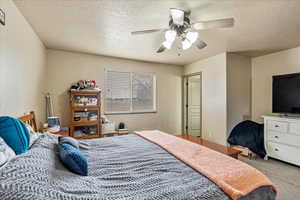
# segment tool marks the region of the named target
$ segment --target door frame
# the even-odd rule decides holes
[[[203,89],[202,85],[203,85],[202,77],[202,72],[196,72],[198,73],[193,73],[185,75],[182,76],[182,133],[185,134],[186,134],[186,125],[188,114],[187,104],[188,100],[188,88],[187,81],[189,77],[196,76],[200,75],[200,85],[201,89],[200,94],[200,138],[202,138],[202,103],[202,95]]]

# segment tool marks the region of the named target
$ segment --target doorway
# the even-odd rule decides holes
[[[184,76],[183,81],[183,104],[184,102],[183,108],[184,112],[183,117],[183,133],[198,137],[202,137],[202,82],[202,77],[201,73],[196,73],[198,74],[195,74]]]

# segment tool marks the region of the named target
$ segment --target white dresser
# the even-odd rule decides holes
[[[267,156],[275,158],[284,161],[300,166],[300,118],[271,116],[263,116],[264,120],[264,133],[265,147],[267,152]]]

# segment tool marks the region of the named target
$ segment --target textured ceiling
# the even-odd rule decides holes
[[[169,0],[14,0],[17,6],[48,48],[82,52],[155,62],[168,63],[182,65],[226,51],[239,53],[245,55],[256,56],[284,49],[300,46],[300,0],[294,0]],[[176,48],[157,55],[156,51],[164,39],[163,33],[156,33],[131,36],[130,31],[167,27],[169,17],[168,10],[172,7],[192,10],[191,20],[208,20],[231,17],[235,17],[235,27],[228,29],[209,30],[199,31],[200,38],[209,45],[201,51],[194,47],[184,51],[179,57]]]

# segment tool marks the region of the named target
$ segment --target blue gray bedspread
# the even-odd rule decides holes
[[[147,141],[136,135],[131,135],[88,140],[83,141],[88,144],[89,149],[81,149],[88,159],[89,169],[89,176],[82,176],[71,173],[62,165],[57,154],[57,135],[45,134],[39,138],[29,151],[19,156],[12,160],[4,167],[0,169],[0,200],[56,200],[60,199],[69,200],[158,200],[162,199],[177,200],[226,200],[230,199],[219,187],[202,175],[175,158],[171,155],[156,145]],[[258,199],[263,200],[274,199],[274,195],[269,188],[261,188],[246,197],[242,200]]]

